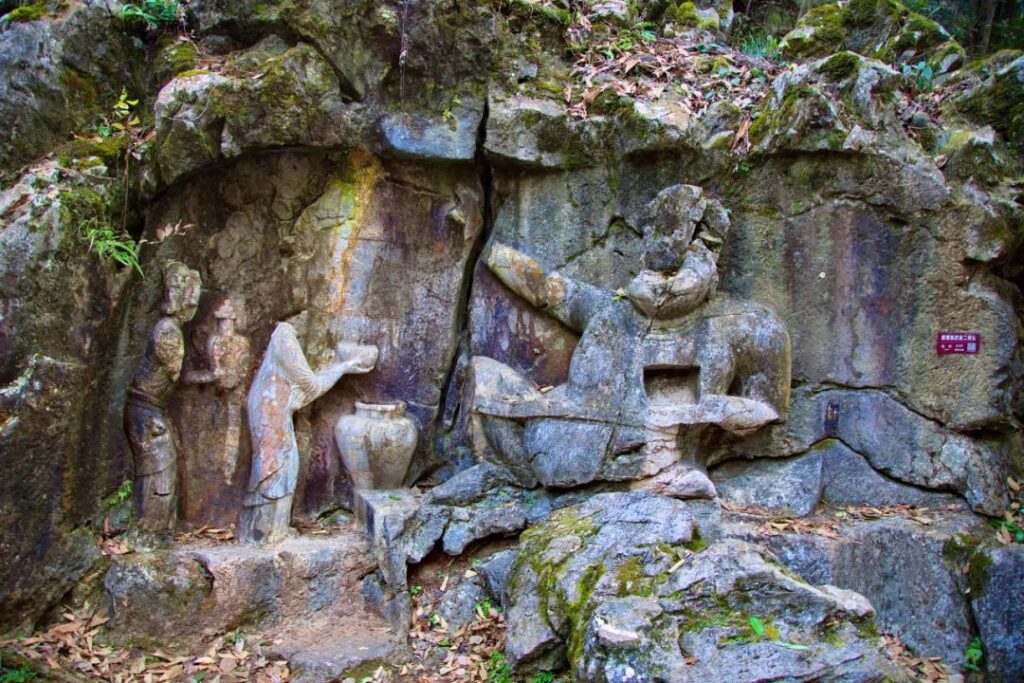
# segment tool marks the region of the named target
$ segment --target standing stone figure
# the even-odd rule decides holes
[[[241,422],[241,407],[246,377],[252,357],[249,339],[237,332],[238,306],[231,298],[222,301],[212,313],[218,322],[218,329],[207,340],[205,351],[208,366],[208,370],[195,370],[185,373],[184,382],[191,384],[213,384],[226,402],[227,416],[222,452],[218,458],[226,481],[229,485],[235,469],[240,442]]]
[[[179,381],[185,350],[182,325],[192,319],[197,309],[201,285],[199,273],[176,261],[171,261],[162,268],[166,297],[162,307],[163,317],[154,328],[148,340],[142,362],[129,389],[124,416],[124,425],[135,462],[134,486],[136,515],[141,530],[151,532],[172,532],[176,520],[178,452],[177,437],[166,411],[167,404]]]
[[[238,538],[244,542],[274,542],[288,535],[293,497],[296,486],[299,467],[299,457],[293,421],[294,414],[330,389],[344,374],[368,373],[376,364],[378,349],[374,346],[342,343],[337,346],[337,359],[319,372],[311,370],[303,352],[296,329],[288,322],[280,322],[273,333],[259,369],[248,394],[247,407],[253,450],[251,476],[238,526]]]

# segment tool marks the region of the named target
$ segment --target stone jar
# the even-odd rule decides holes
[[[403,401],[389,403],[375,404],[355,402],[355,414],[341,416],[335,427],[335,438],[343,461],[357,490],[401,488],[418,441],[417,425],[406,415],[406,406]]]

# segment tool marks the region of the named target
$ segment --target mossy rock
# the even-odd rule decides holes
[[[997,68],[993,65],[988,68],[994,75],[975,87],[969,90],[955,100],[953,106],[956,111],[979,123],[991,125],[995,130],[1002,134],[1008,143],[1017,150],[1024,149],[1024,57],[1019,57],[1007,65]],[[980,70],[984,72],[984,66]]]
[[[76,166],[81,167],[83,162],[91,158],[98,158],[108,167],[112,168],[118,165],[124,152],[128,145],[128,137],[121,135],[113,135],[106,138],[78,138],[68,143],[58,150],[58,157],[65,167]]]
[[[784,37],[780,48],[784,57],[793,60],[804,60],[816,57],[822,57],[840,50],[848,50],[892,64],[927,62],[937,74],[946,72],[962,63],[964,51],[939,24],[894,0],[851,0],[844,4],[832,3],[814,8],[801,17],[796,27]]]
[[[694,2],[682,2],[680,3],[671,3],[662,16],[663,23],[671,23],[678,29],[692,29],[716,31],[720,29],[720,19],[716,10],[699,8]]]
[[[153,68],[155,80],[159,83],[165,82],[171,78],[197,68],[199,61],[199,55],[196,46],[190,40],[171,37],[167,36],[160,41],[158,51],[154,59],[154,64]]]
[[[836,52],[843,44],[844,38],[843,19],[841,10],[838,4],[826,4],[812,9],[801,18],[795,28],[784,37],[780,45],[780,52],[787,60],[799,60]]]

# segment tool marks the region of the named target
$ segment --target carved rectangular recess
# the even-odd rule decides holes
[[[698,403],[699,397],[699,384],[700,368],[693,366],[652,366],[644,368],[644,387],[649,405],[673,405]]]

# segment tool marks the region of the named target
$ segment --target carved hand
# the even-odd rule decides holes
[[[779,419],[778,413],[766,403],[752,399],[735,396],[709,395],[701,399],[701,405],[706,411],[707,422],[713,423],[730,432],[738,434],[748,433]]]
[[[379,354],[379,348],[374,345],[364,345],[347,342],[342,342],[337,347],[336,351],[345,368],[344,372],[348,374],[363,374],[371,371],[376,364]]]
[[[545,294],[546,273],[540,263],[531,257],[501,243],[495,242],[490,249],[485,261],[489,268],[498,278],[518,295],[534,306],[541,307],[547,305]]]

